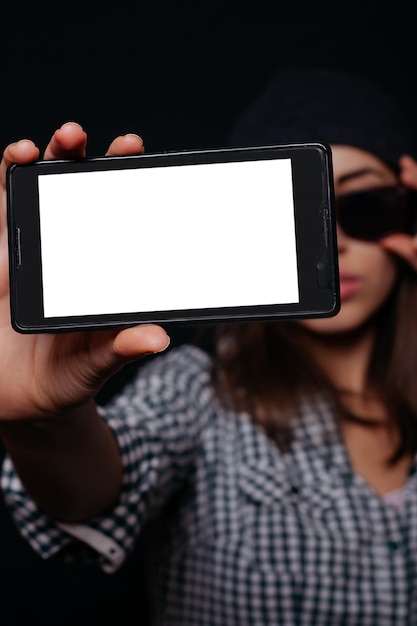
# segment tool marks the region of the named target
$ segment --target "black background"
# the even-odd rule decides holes
[[[43,149],[51,132],[66,120],[77,120],[90,134],[88,149],[90,157],[102,154],[110,140],[119,133],[137,132],[143,136],[147,151],[215,147],[225,144],[231,126],[237,115],[260,90],[276,67],[287,64],[335,66],[360,71],[375,77],[402,99],[414,116],[417,104],[415,81],[416,54],[415,12],[412,2],[390,3],[364,2],[334,3],[264,0],[253,2],[222,0],[174,2],[170,0],[81,2],[74,0],[70,3],[15,2],[5,10],[7,17],[2,23],[3,77],[1,146],[23,137],[33,138]]]
[[[142,135],[148,152],[178,149],[219,147],[225,144],[236,117],[257,94],[279,65],[317,65],[355,70],[374,77],[403,102],[413,118],[417,120],[415,12],[412,3],[351,2],[341,3],[258,1],[252,3],[213,0],[136,2],[126,1],[78,2],[17,2],[2,7],[1,30],[2,57],[0,147],[24,137],[33,138],[42,150],[53,130],[69,119],[79,121],[89,134],[88,156],[101,155],[115,135],[133,131]],[[114,578],[83,567],[70,568],[51,563],[43,563],[17,535],[5,509],[0,507],[0,580],[2,592],[0,622],[5,625],[29,622],[47,624],[147,624],[139,548],[133,559]],[[103,391],[103,399],[112,394],[114,386]]]

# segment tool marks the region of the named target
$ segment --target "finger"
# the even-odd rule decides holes
[[[47,391],[48,395],[53,396],[56,389],[67,390],[72,395],[71,388],[79,389],[80,380],[84,390],[87,394],[96,393],[105,380],[112,376],[128,363],[146,356],[161,352],[169,346],[170,339],[163,328],[154,324],[145,324],[138,326],[118,331],[109,330],[105,331],[69,333],[65,336],[53,339],[59,342],[59,351],[61,355],[65,354],[67,369],[65,367],[58,371],[52,381],[54,389]],[[73,371],[76,376],[74,385],[68,385],[68,371]],[[63,371],[64,381],[58,385],[56,380]],[[45,382],[45,389],[50,385],[48,378]],[[64,401],[74,401],[70,396]],[[46,342],[49,338],[45,336],[41,339]]]
[[[6,171],[9,165],[14,163],[25,164],[34,161],[39,158],[39,150],[31,140],[23,139],[19,141],[8,145],[4,151],[2,160],[0,166],[0,179],[3,186],[5,185]]]
[[[127,155],[142,154],[144,151],[144,146],[142,138],[138,135],[130,133],[123,136],[119,136],[111,143],[107,152],[105,156],[116,156]]]
[[[0,183],[2,191],[2,202],[0,214],[0,235],[5,237],[6,231],[6,175],[7,168],[13,163],[24,164],[34,161],[39,157],[39,150],[32,141],[24,139],[6,146],[0,165]],[[5,253],[5,248],[1,250]]]
[[[400,233],[397,233],[386,237],[379,242],[384,249],[395,254],[403,259],[417,272],[417,237],[412,237],[408,235]]]
[[[413,189],[417,189],[417,163],[412,157],[408,155],[403,155],[399,161],[400,169],[400,179],[403,184]]]
[[[164,351],[169,345],[170,339],[165,330],[161,327],[153,324],[148,325],[144,325],[132,327],[122,331],[115,337],[113,344],[113,349],[115,354],[128,360],[134,359],[144,355],[153,354]]]
[[[75,122],[67,122],[61,126],[61,128],[55,131],[45,151],[44,158],[48,160],[52,159],[71,158],[79,158],[84,157],[86,153],[87,135],[80,125]]]

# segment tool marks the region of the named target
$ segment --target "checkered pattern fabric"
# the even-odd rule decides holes
[[[106,410],[104,416],[117,435],[125,466],[124,487],[117,507],[107,517],[92,520],[88,526],[60,526],[43,515],[27,497],[7,458],[3,468],[2,485],[17,524],[34,549],[45,557],[83,542],[95,551],[110,572],[132,548],[136,536],[143,527],[149,554],[149,577],[154,595],[154,624],[168,626],[406,626],[417,625],[417,472],[410,473],[401,508],[390,506],[353,472],[328,403],[310,403],[307,398],[294,419],[294,442],[290,452],[282,454],[246,414],[227,411],[219,405],[209,383],[210,358],[196,347],[183,346],[153,360]]]

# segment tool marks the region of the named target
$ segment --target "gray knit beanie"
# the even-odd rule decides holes
[[[375,82],[363,75],[323,68],[294,68],[280,68],[274,75],[266,88],[241,116],[232,132],[229,144],[236,146],[282,144],[305,142],[316,142],[357,146],[374,154],[396,169],[399,157],[404,154],[414,155],[414,128],[406,113],[396,101]]]

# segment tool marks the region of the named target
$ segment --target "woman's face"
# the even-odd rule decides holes
[[[341,297],[341,310],[335,317],[302,321],[301,324],[312,331],[321,334],[330,334],[350,332],[364,324],[380,307],[385,301],[395,282],[398,270],[398,264],[395,258],[383,249],[378,243],[364,241],[350,237],[338,226],[337,230]],[[395,186],[398,182],[396,175],[387,165],[372,154],[358,148],[349,146],[335,145],[332,149],[335,190],[335,195],[389,185]]]

